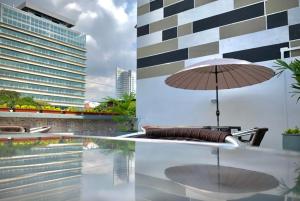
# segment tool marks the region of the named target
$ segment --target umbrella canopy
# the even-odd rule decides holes
[[[216,90],[217,109],[216,113],[217,117],[217,126],[219,126],[219,112],[218,89],[227,89],[238,88],[252,85],[266,81],[273,77],[275,73],[272,69],[259,65],[251,63],[247,61],[235,59],[214,59],[198,63],[194,65],[190,66],[190,68],[180,71],[168,77],[165,81],[166,84],[172,87],[184,89],[197,90]]]

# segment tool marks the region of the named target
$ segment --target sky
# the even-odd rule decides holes
[[[136,29],[134,28],[136,24],[136,6],[137,8],[136,0],[30,0],[33,2],[47,9],[74,20],[77,22],[73,29],[86,33],[87,45],[87,59],[86,96],[86,100],[93,101],[101,101],[102,98],[109,96],[115,96],[115,72],[117,66],[125,69],[136,70]],[[25,0],[0,0],[0,2],[12,5],[17,5]]]

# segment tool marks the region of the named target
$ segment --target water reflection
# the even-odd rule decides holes
[[[220,168],[217,164],[214,148],[206,146],[192,146],[168,144],[159,144],[153,145],[146,143],[136,143],[136,200],[149,200],[162,201],[169,200],[188,201],[192,200],[211,201],[229,200],[250,201],[262,200],[273,201],[300,201],[300,195],[296,193],[291,193],[291,188],[295,192],[299,192],[299,174],[293,170],[300,168],[300,157],[299,153],[291,153],[275,152],[257,149],[220,149]],[[286,184],[290,190],[283,191],[282,184]]]
[[[165,143],[133,142],[92,138],[79,138],[81,139],[55,140],[25,141],[0,143],[0,201],[10,201],[14,200],[23,201],[45,201],[49,200],[62,201],[147,201],[197,201],[221,200],[250,201],[258,200],[277,201],[299,201],[300,177],[299,179],[300,153],[263,151],[255,149],[220,149],[219,156],[221,165],[218,169],[215,147],[195,145]]]
[[[73,143],[69,141],[51,140],[47,141],[35,140],[27,140],[25,141],[10,141],[0,144],[0,199],[7,200],[33,200],[37,201],[58,200],[80,200],[80,180],[82,164],[82,143]]]
[[[99,148],[84,151],[83,156],[82,183],[82,200],[91,201],[97,200],[114,201],[131,201],[135,200],[134,185],[134,157],[135,143],[118,141],[89,139],[88,141],[97,144]]]

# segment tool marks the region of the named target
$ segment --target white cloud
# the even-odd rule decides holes
[[[128,22],[128,16],[125,10],[126,10],[127,6],[127,3],[123,3],[121,6],[117,7],[113,1],[114,0],[98,0],[98,5],[112,15],[119,24],[123,24],[127,22]]]
[[[79,16],[79,20],[85,20],[96,19],[98,16],[99,15],[95,12],[89,10],[85,12],[82,12]]]
[[[85,33],[87,42],[86,63],[87,67],[86,70],[87,74],[86,95],[86,100],[96,100],[101,101],[102,98],[108,96],[115,96],[115,69],[117,65],[126,69],[136,70],[136,30],[134,27],[136,24],[136,12],[137,8],[136,0],[41,0],[32,0],[36,4],[66,17],[76,20],[76,25],[73,29]],[[0,0],[1,1],[15,2],[15,6],[17,1],[25,1],[23,0]]]
[[[75,2],[74,2],[67,4],[65,7],[65,9],[70,10],[72,10],[80,12],[82,11],[82,8]]]
[[[86,36],[86,40],[87,46],[90,46],[96,48],[98,47],[98,43],[97,42],[91,35],[87,34]]]
[[[51,2],[55,5],[57,5],[63,1],[61,0],[51,0]]]
[[[96,101],[100,101],[104,98],[108,96],[114,97],[115,95],[115,75],[109,77],[99,76],[95,77],[87,76],[86,80],[86,90],[87,90],[86,94],[86,98],[89,100]]]

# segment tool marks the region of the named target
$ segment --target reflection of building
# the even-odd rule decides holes
[[[141,125],[192,125],[197,126],[216,125],[216,121],[213,104],[211,100],[214,95],[214,91],[203,91],[179,90],[166,86],[165,79],[170,75],[196,63],[215,58],[233,58],[246,60],[270,67],[274,67],[275,60],[281,58],[280,49],[285,47],[300,48],[300,14],[299,0],[282,1],[278,0],[186,0],[170,0],[166,1],[158,0],[138,0],[137,37],[137,115],[141,121]],[[226,110],[221,115],[221,125],[240,125],[244,129],[260,125],[268,127],[270,131],[263,142],[263,146],[281,148],[281,133],[285,128],[299,124],[299,117],[300,109],[296,102],[296,98],[290,98],[290,83],[294,82],[290,75],[280,79],[274,78],[264,83],[238,89],[222,91],[220,95],[224,101],[220,107]],[[300,57],[300,49],[287,52],[285,56]],[[197,79],[197,74],[191,74],[191,79]]]
[[[125,183],[129,183],[130,178],[130,163],[132,163],[132,160],[131,160],[129,155],[121,152],[117,153],[115,153],[113,161],[113,184],[116,185],[122,184]]]
[[[17,150],[15,155],[11,157],[0,157],[0,198],[9,198],[9,200],[33,200],[37,201],[66,200],[80,200],[80,185],[82,162],[82,144],[54,144],[50,146],[37,147],[26,150]]]
[[[0,4],[1,11],[0,14],[1,39],[0,46],[1,55],[0,64],[0,89],[19,91],[23,95],[30,96],[36,99],[46,101],[54,105],[67,106],[83,107],[84,102],[85,80],[85,46],[86,42],[84,34],[70,29],[74,24],[72,20],[38,7],[28,0],[16,8],[11,7],[4,4]]]
[[[128,94],[132,92],[132,93],[136,93],[136,72],[130,70],[126,70],[119,68],[117,68],[116,77],[116,95],[119,99],[123,94],[127,93]]]

